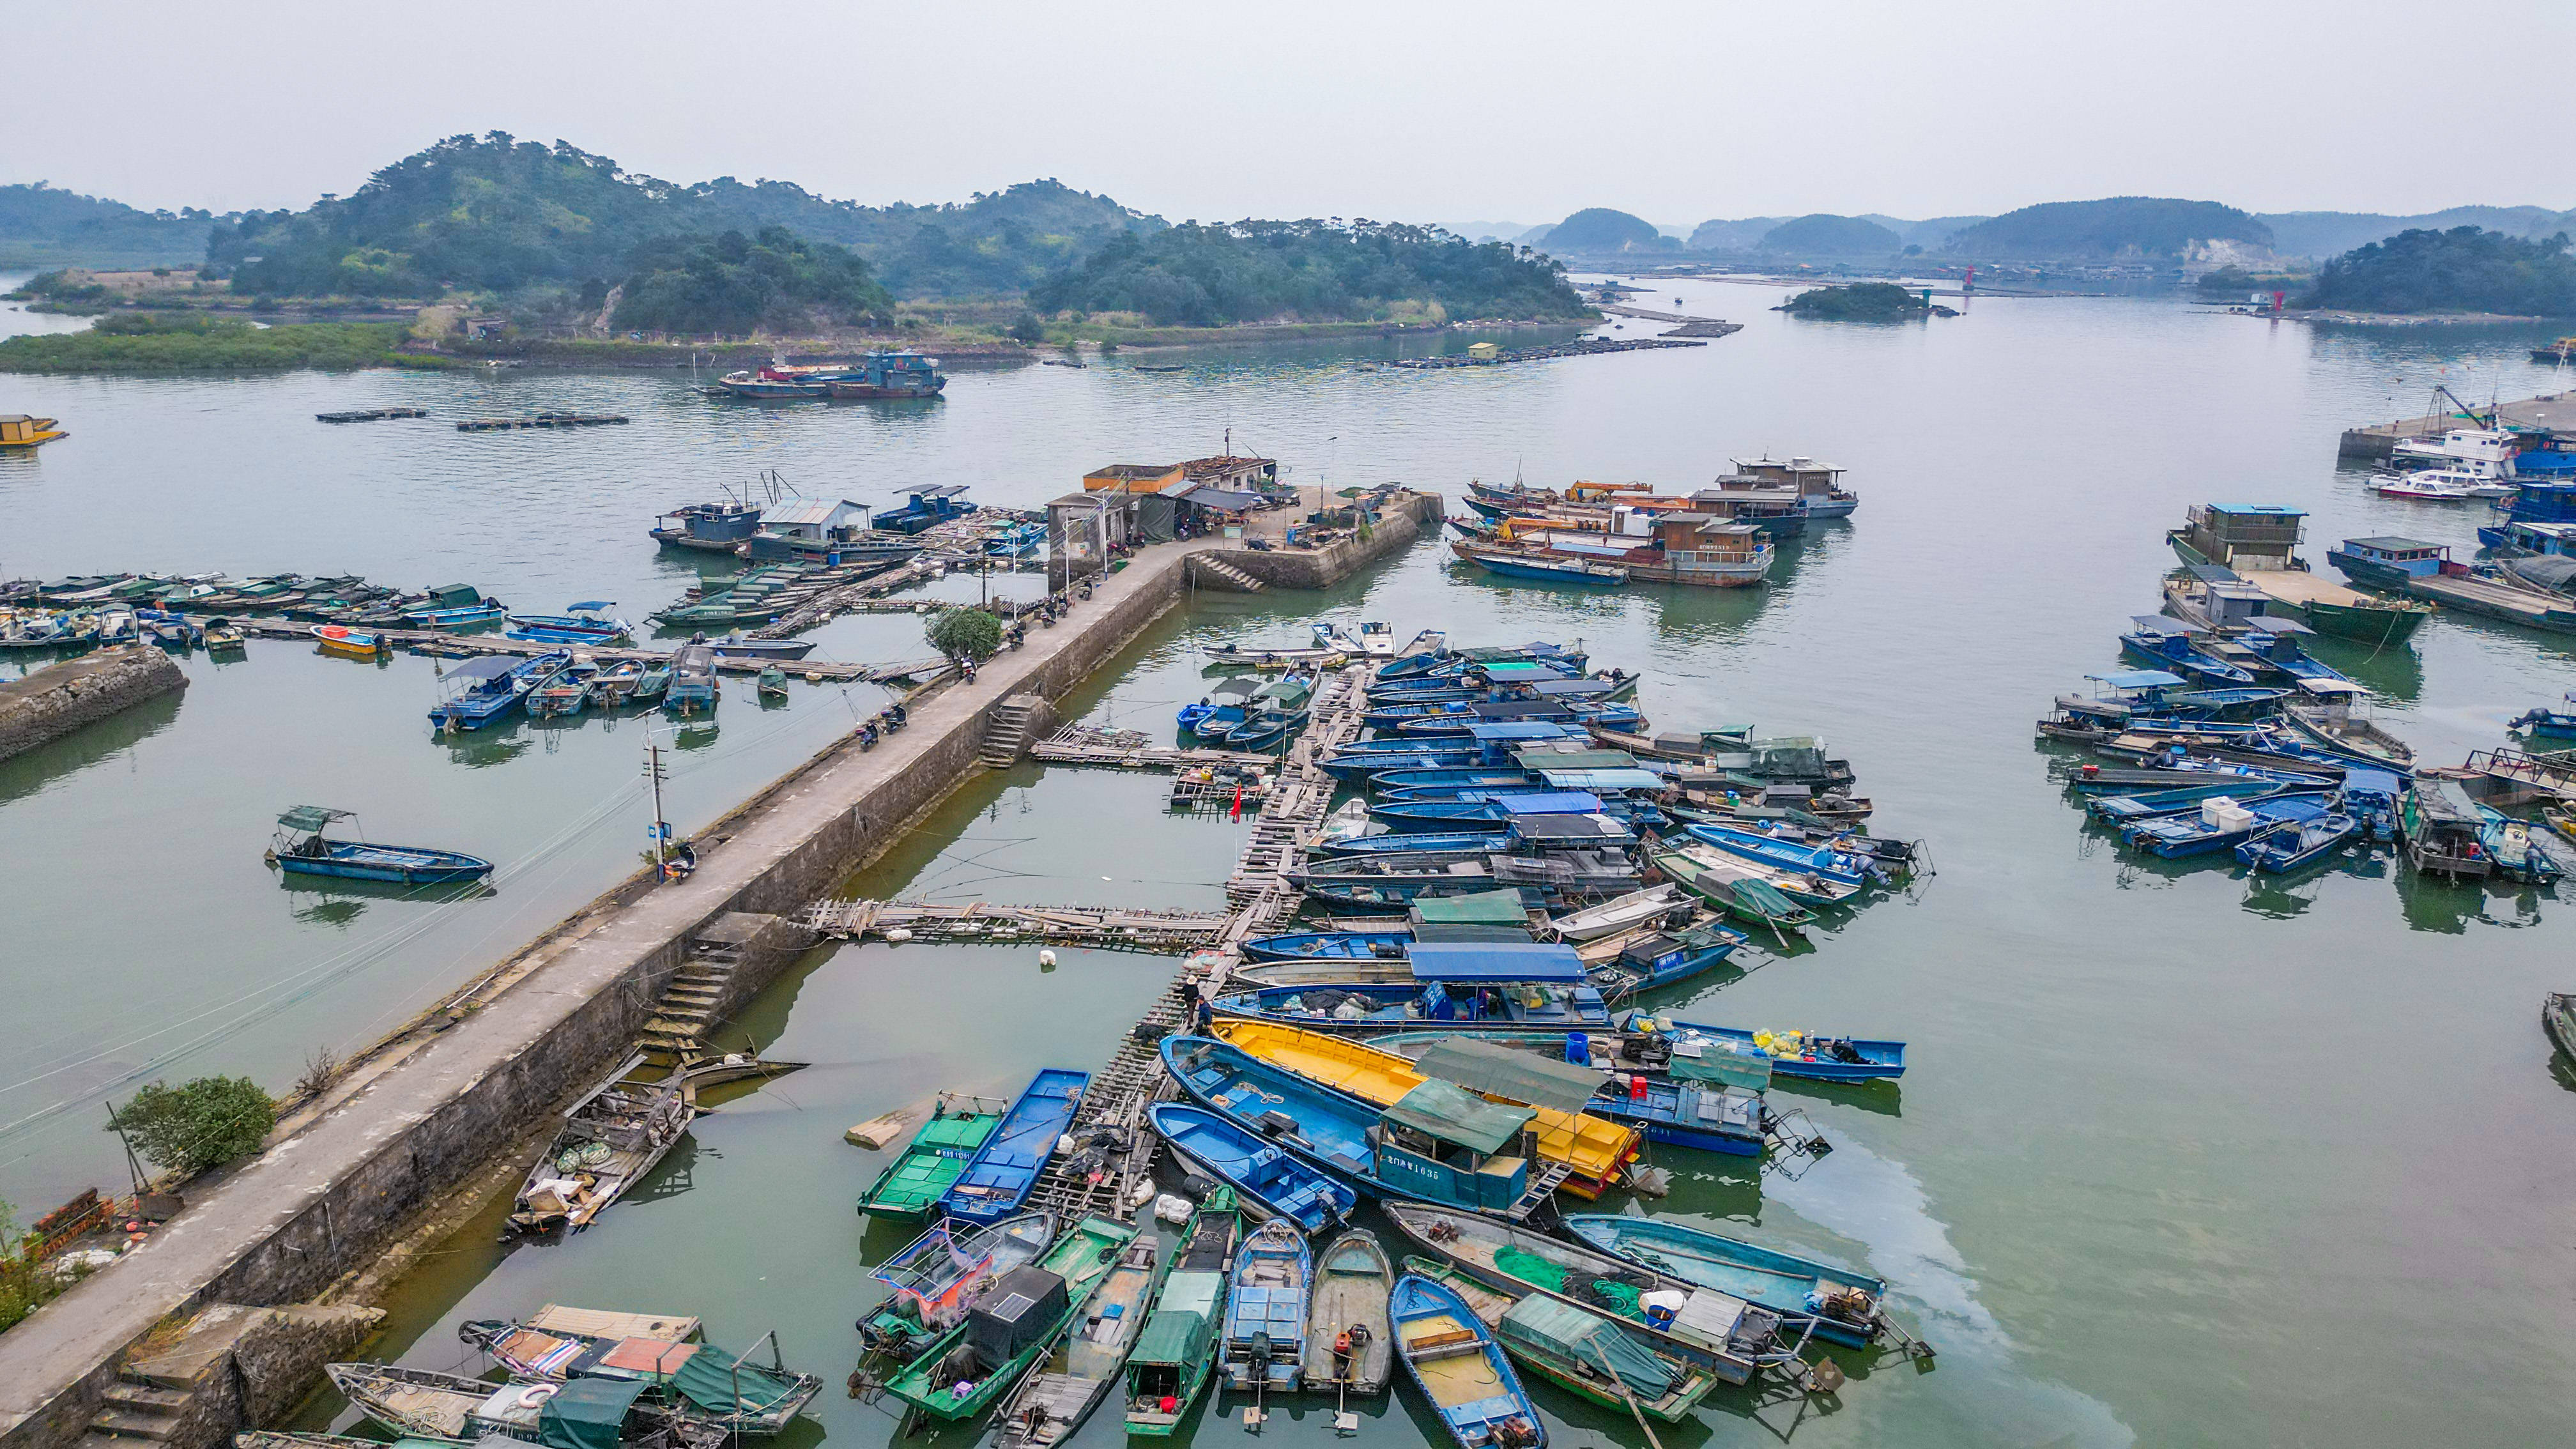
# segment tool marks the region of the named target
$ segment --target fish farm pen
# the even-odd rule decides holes
[[[1564,343],[1513,349],[1500,349],[1490,355],[1454,354],[1397,359],[1384,364],[1388,367],[1409,370],[1443,370],[1647,350],[1705,346],[1704,340],[1637,339],[1629,340],[1588,338]]]
[[[430,416],[428,409],[413,407],[385,407],[372,409],[318,413],[315,419],[327,423],[346,423],[382,420],[424,418]]]
[[[521,418],[485,418],[459,421],[456,425],[458,431],[475,432],[523,429],[559,429],[626,424],[631,421],[626,415],[547,412]]]

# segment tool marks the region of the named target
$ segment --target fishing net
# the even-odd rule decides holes
[[[1516,1279],[1633,1320],[1644,1316],[1639,1296],[1654,1285],[1650,1276],[1636,1273],[1598,1274],[1571,1268],[1517,1247],[1507,1246],[1495,1252],[1496,1269]]]
[[[1517,1247],[1506,1246],[1496,1252],[1494,1261],[1498,1270],[1511,1277],[1551,1291],[1563,1292],[1568,1271],[1557,1263]]]
[[[564,1151],[556,1159],[558,1169],[567,1172],[601,1165],[607,1161],[613,1150],[607,1142],[589,1141]]]

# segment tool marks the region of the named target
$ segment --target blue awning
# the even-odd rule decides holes
[[[2150,670],[2139,670],[2108,673],[2088,674],[2086,678],[2116,689],[2139,689],[2176,686],[2187,682],[2181,677],[2166,671]]]
[[[603,610],[614,607],[615,601],[600,600],[578,602],[568,605],[567,613]]]
[[[1597,814],[1602,808],[1602,802],[1593,794],[1571,791],[1552,791],[1548,792],[1497,796],[1494,802],[1507,814]]]
[[[1546,783],[1559,790],[1617,794],[1633,791],[1659,792],[1669,787],[1671,782],[1653,771],[1640,768],[1614,768],[1610,769],[1542,769],[1538,772]]]
[[[1467,735],[1480,741],[1543,740],[1581,737],[1586,733],[1579,728],[1552,721],[1500,721],[1475,723],[1467,726]]]
[[[444,671],[444,677],[449,680],[476,680],[500,678],[528,662],[524,658],[513,656],[486,656],[465,660]]]
[[[1408,951],[1413,976],[1419,981],[1464,982],[1534,982],[1580,984],[1588,979],[1582,962],[1574,948],[1564,944],[1531,942],[1433,943],[1415,943]]]

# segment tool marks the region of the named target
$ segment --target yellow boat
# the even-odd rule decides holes
[[[386,651],[386,641],[381,634],[335,625],[312,626],[310,632],[324,650],[351,657],[372,658]]]
[[[1272,1023],[1221,1019],[1213,1027],[1214,1034],[1256,1059],[1381,1106],[1392,1105],[1426,1078],[1403,1056],[1351,1040]],[[1589,1113],[1572,1113],[1533,1104],[1518,1104],[1532,1107],[1539,1159],[1565,1165],[1572,1174],[1562,1188],[1586,1199],[1596,1198],[1639,1153],[1642,1137],[1637,1131]]]
[[[34,417],[22,414],[0,415],[0,447],[30,448],[68,435],[57,427],[57,419]]]
[[[2557,833],[2572,841],[2576,841],[2576,810],[2564,810],[2546,806],[2541,812],[2544,822]]]

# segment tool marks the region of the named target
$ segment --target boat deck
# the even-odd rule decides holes
[[[2315,604],[2348,607],[2369,607],[2379,601],[2368,595],[2308,570],[2259,569],[2238,571],[2244,582],[2261,590],[2275,601],[2296,606]]]

